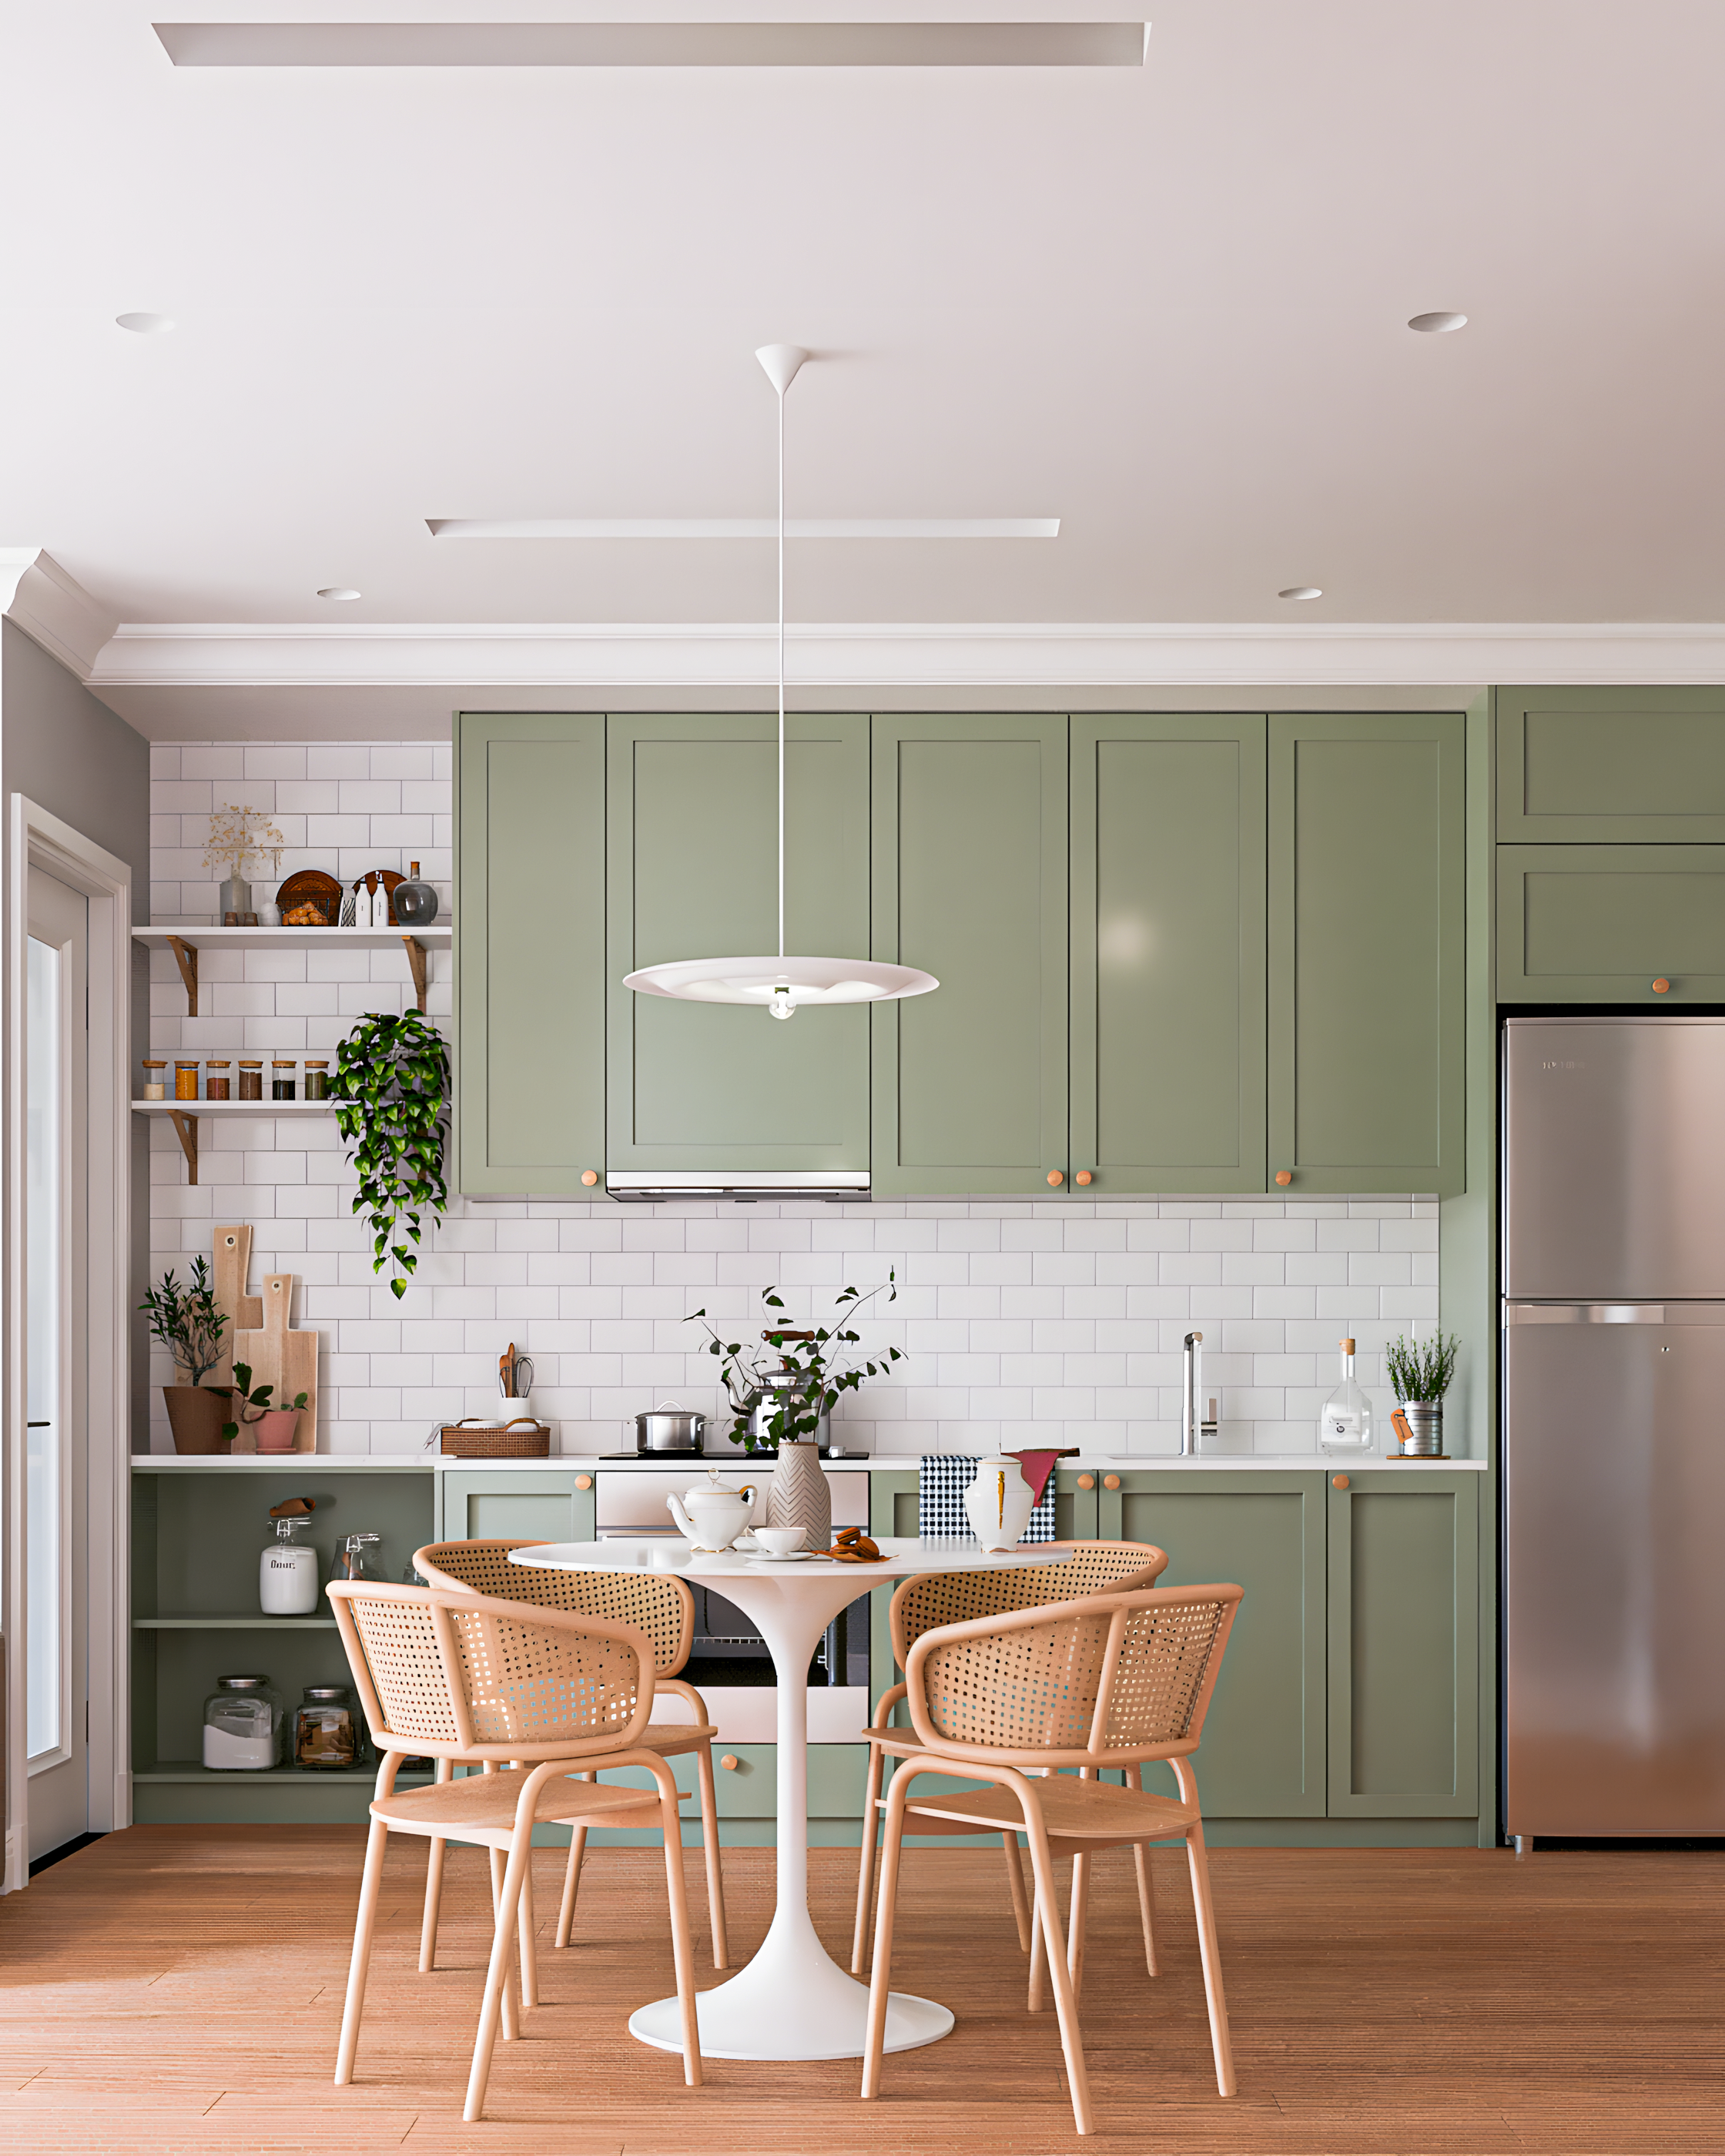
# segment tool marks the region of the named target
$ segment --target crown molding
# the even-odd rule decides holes
[[[801,624],[788,630],[788,674],[795,685],[811,688],[1110,689],[1181,686],[1446,686],[1486,683],[1686,684],[1725,682],[1725,624]],[[91,688],[428,688],[452,684],[497,690],[757,688],[775,680],[776,632],[771,624],[120,624],[82,673]],[[29,631],[54,649],[40,624]]]
[[[101,652],[117,630],[117,619],[42,549],[0,547],[0,612],[81,680],[89,681]]]

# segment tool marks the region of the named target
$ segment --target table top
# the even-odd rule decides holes
[[[839,1573],[855,1582],[859,1594],[877,1581],[901,1578],[925,1573],[1014,1568],[1061,1561],[1071,1556],[1071,1545],[1057,1543],[1022,1545],[1005,1553],[988,1553],[973,1543],[957,1539],[876,1538],[886,1562],[850,1564],[813,1554],[799,1561],[776,1560],[746,1551],[697,1552],[682,1537],[657,1537],[537,1545],[510,1552],[510,1562],[540,1568],[674,1573],[685,1578],[707,1579],[778,1577],[791,1582],[810,1577],[829,1582]]]

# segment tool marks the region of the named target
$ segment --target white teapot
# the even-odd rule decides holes
[[[696,1551],[716,1553],[728,1549],[749,1525],[757,1494],[752,1485],[737,1490],[719,1481],[716,1468],[709,1466],[707,1484],[691,1486],[680,1501],[675,1493],[667,1497],[667,1506],[678,1527]]]

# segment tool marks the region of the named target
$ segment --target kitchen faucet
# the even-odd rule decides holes
[[[1213,1397],[1209,1402],[1209,1418],[1200,1419],[1199,1408],[1203,1334],[1194,1331],[1183,1336],[1183,1400],[1180,1450],[1182,1456],[1196,1456],[1200,1451],[1203,1439],[1214,1440],[1217,1433],[1217,1402]]]

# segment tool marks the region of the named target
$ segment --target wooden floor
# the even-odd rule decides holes
[[[929,1850],[909,1856],[895,1977],[954,2008],[958,2027],[942,2044],[888,2060],[884,2100],[860,2105],[855,2066],[709,2063],[706,2087],[685,2092],[675,2058],[635,2045],[622,2025],[630,2007],[672,1988],[656,1854],[608,1850],[589,1861],[576,1948],[541,1955],[546,2003],[521,2043],[499,2048],[486,2122],[465,2128],[459,2116],[488,1923],[480,1855],[452,1853],[443,1969],[415,1973],[422,1845],[393,1844],[356,2085],[337,2092],[330,2081],[362,1845],[359,1829],[152,1827],[109,1836],[0,1902],[0,2147],[18,2152],[372,2150],[689,2156],[758,2151],[794,2156],[979,2156],[1076,2148],[1052,2016],[1024,2014],[1021,1963],[996,1856]],[[1100,2151],[1403,2156],[1421,2152],[1717,2152],[1725,2148],[1725,1856],[1228,1850],[1213,1858],[1240,2092],[1224,2103],[1214,2090],[1190,1912],[1177,1852],[1156,1852],[1167,1970],[1153,1986],[1142,1972],[1127,1856],[1098,1860],[1083,2009]],[[733,1940],[752,1948],[769,1915],[771,1851],[727,1851]],[[848,1941],[853,1857],[812,1851],[816,1917],[829,1945]],[[540,1911],[555,1907],[554,1855],[540,1857]],[[703,1908],[695,1853],[690,1853],[691,1904]]]

